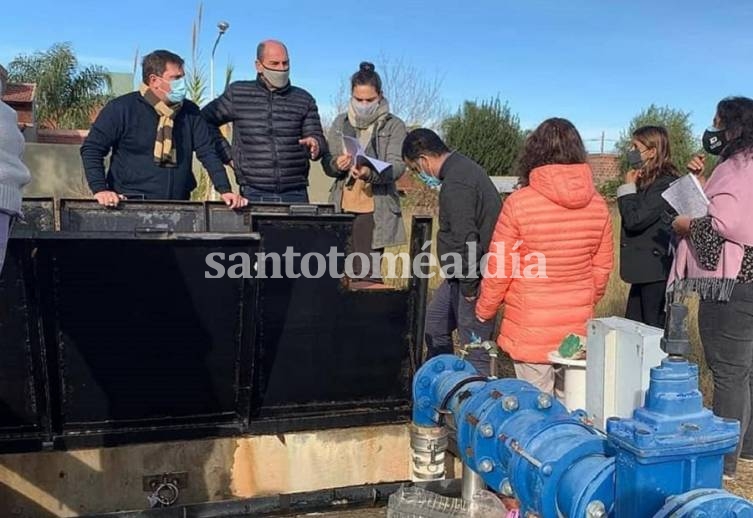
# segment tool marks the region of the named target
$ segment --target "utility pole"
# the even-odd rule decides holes
[[[215,53],[221,37],[225,34],[229,27],[229,23],[225,21],[221,21],[217,24],[218,34],[211,52],[210,63],[210,101],[213,101],[215,97],[215,90],[214,61]],[[217,193],[213,185],[212,185],[210,193],[210,200],[217,200]]]

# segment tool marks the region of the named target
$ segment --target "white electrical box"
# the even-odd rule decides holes
[[[588,326],[586,376],[586,410],[596,428],[605,431],[607,418],[614,417],[630,418],[635,409],[643,405],[645,394],[649,386],[651,368],[660,365],[663,358],[667,356],[661,349],[660,342],[665,330],[620,317],[608,317],[590,320]]]

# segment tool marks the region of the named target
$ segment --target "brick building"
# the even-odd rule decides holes
[[[608,181],[618,179],[620,178],[620,159],[619,155],[613,154],[591,154],[588,159],[593,171],[594,183],[598,186],[603,184]]]

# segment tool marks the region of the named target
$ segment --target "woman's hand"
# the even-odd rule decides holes
[[[672,225],[672,230],[680,236],[685,236],[689,233],[690,229],[691,218],[686,215],[679,215],[673,220]]]
[[[705,186],[706,180],[705,176],[703,176],[705,169],[705,156],[701,154],[694,156],[687,165],[686,167],[689,172],[695,175],[701,186]]]
[[[627,172],[625,176],[625,183],[635,183],[637,179],[640,175],[640,171],[636,169],[632,169]]]
[[[367,180],[371,175],[371,169],[367,166],[361,166],[357,167],[353,167],[351,170],[351,174],[354,178],[363,180]]]
[[[687,165],[686,167],[688,171],[698,176],[704,172],[705,166],[705,156],[700,154],[694,156]]]
[[[336,159],[336,165],[339,171],[349,171],[353,165],[352,155],[347,154],[341,154]]]

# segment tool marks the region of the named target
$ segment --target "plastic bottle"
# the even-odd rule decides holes
[[[501,501],[492,493],[485,490],[481,490],[475,494],[470,502],[457,498],[453,498],[440,495],[416,486],[402,486],[398,491],[392,494],[389,498],[387,510],[387,518],[506,518],[508,513]]]

